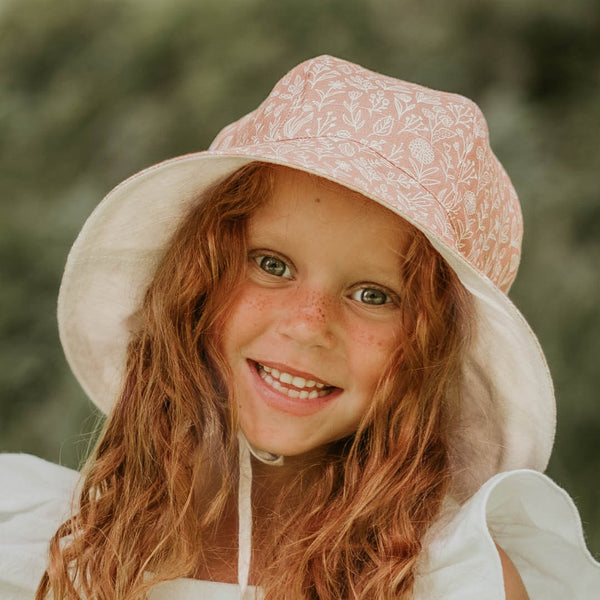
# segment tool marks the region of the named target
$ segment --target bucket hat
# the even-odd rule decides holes
[[[477,105],[463,96],[431,89],[376,73],[336,57],[320,56],[297,65],[279,81],[259,108],[221,130],[208,150],[173,158],[137,173],[112,190],[92,212],[70,251],[59,294],[58,315],[60,337],[68,362],[86,393],[106,413],[117,398],[123,376],[132,316],[140,306],[146,290],[175,230],[205,189],[249,162],[260,161],[286,166],[315,174],[359,192],[397,214],[422,231],[455,272],[473,298],[476,329],[465,357],[460,424],[456,433],[454,470],[464,490],[473,491],[496,472],[521,468],[545,470],[552,448],[555,426],[555,406],[552,382],[542,350],[531,328],[507,295],[519,265],[522,221],[517,195],[507,175],[490,147],[486,121]]]

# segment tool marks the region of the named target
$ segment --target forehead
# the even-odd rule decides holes
[[[363,236],[369,233],[388,240],[407,239],[414,229],[402,218],[383,206],[359,193],[320,177],[290,168],[276,167],[272,195],[256,213],[250,224],[250,234],[263,227],[276,227],[283,230],[310,227],[314,234],[329,232],[332,236],[337,230],[349,234]]]
[[[376,279],[384,284],[396,285],[405,260],[406,250],[413,236],[414,230],[404,219],[373,201],[349,189],[308,174],[288,169],[277,170],[272,196],[263,204],[249,221],[249,242],[252,246],[281,252],[299,265],[310,265],[318,270],[334,269],[336,273],[351,278]]]

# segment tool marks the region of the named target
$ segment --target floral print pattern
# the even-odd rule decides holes
[[[522,218],[517,196],[506,173],[490,148],[487,125],[478,105],[460,95],[438,91],[376,73],[338,58],[323,55],[300,64],[281,79],[263,103],[254,111],[224,129],[210,146],[213,153],[246,156],[299,168],[329,178],[376,200],[400,214],[459,254],[480,273],[506,293],[515,277],[519,261],[522,232]]]

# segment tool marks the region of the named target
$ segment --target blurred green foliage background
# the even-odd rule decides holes
[[[67,252],[86,217],[110,188],[135,171],[168,157],[206,148],[221,127],[253,109],[287,70],[304,59],[324,53],[340,56],[381,72],[472,97],[481,105],[489,121],[493,146],[520,193],[526,222],[521,272],[511,294],[542,341],[556,383],[559,419],[555,450],[548,473],[571,493],[580,509],[590,549],[600,557],[600,191],[600,3],[590,0],[431,1],[427,0],[4,0],[0,5],[0,262],[2,269],[0,304],[0,451],[27,451],[73,467],[81,463],[100,419],[72,376],[61,353],[55,321],[56,296]]]

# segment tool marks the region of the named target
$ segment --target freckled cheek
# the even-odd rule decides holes
[[[248,295],[240,301],[240,311],[241,311],[249,315],[255,314],[259,314],[263,312],[269,308],[269,302],[268,298],[260,295],[255,294],[253,295]]]
[[[374,351],[385,353],[390,353],[395,346],[397,338],[397,334],[390,328],[381,328],[381,330],[375,330],[369,326],[364,328],[356,327],[350,333],[350,339],[353,345]]]
[[[354,372],[363,374],[365,381],[370,387],[374,387],[397,348],[399,341],[397,333],[391,327],[385,327],[374,329],[370,327],[357,327],[352,330],[348,338],[351,345],[352,367]]]
[[[231,307],[227,324],[230,327],[241,328],[245,330],[261,323],[265,320],[265,316],[271,314],[275,306],[275,300],[267,294],[258,292],[254,289],[242,289]]]

